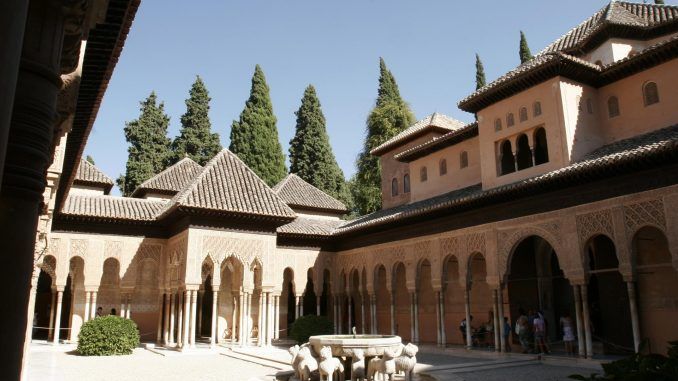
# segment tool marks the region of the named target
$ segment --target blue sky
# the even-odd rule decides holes
[[[354,161],[362,147],[366,118],[377,96],[378,58],[382,55],[399,83],[401,93],[419,119],[435,111],[469,122],[473,116],[457,109],[456,103],[474,90],[474,54],[478,51],[484,63],[488,82],[518,65],[519,30],[525,31],[533,54],[608,3],[601,0],[528,0],[522,1],[384,0],[300,1],[231,0],[224,1],[143,0],[112,78],[85,150],[105,173],[114,178],[124,171],[127,155],[127,145],[123,134],[124,123],[138,116],[139,102],[155,89],[171,118],[170,137],[177,136],[189,89],[197,74],[204,79],[212,98],[210,115],[213,130],[219,133],[224,147],[228,147],[231,121],[238,117],[249,94],[251,76],[256,63],[262,66],[269,84],[281,142],[286,153],[294,132],[296,111],[305,87],[310,83],[316,87],[327,122],[327,128],[336,157],[347,178],[355,172]]]

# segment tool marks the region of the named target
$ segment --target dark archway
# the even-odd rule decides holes
[[[316,315],[317,310],[316,306],[317,306],[316,294],[314,289],[313,274],[313,270],[309,269],[307,272],[307,280],[303,296],[303,315]]]
[[[511,141],[505,140],[500,147],[500,152],[501,176],[506,174],[515,172],[515,161],[514,156],[512,150]]]
[[[288,267],[284,269],[283,280],[283,287],[280,299],[280,328],[279,326],[280,331],[285,331],[287,336],[289,332],[288,329],[295,320],[296,312],[295,295],[294,278],[294,274],[292,269]]]
[[[212,276],[208,274],[203,284],[203,289],[200,297],[199,304],[201,306],[200,319],[197,329],[197,337],[199,338],[203,336],[211,337],[213,302],[213,293]]]
[[[535,165],[538,165],[549,162],[548,145],[546,131],[543,127],[539,127],[541,128],[537,128],[534,134],[534,142],[535,150],[534,154],[535,160]]]
[[[418,304],[418,322],[419,332],[418,334],[420,343],[436,343],[437,339],[436,329],[437,325],[436,304],[437,306],[436,294],[432,285],[432,272],[431,263],[425,259],[418,266],[417,282]]]
[[[614,243],[608,236],[599,235],[589,240],[586,247],[589,273],[588,300],[593,339],[602,343],[605,354],[621,354],[634,352],[634,346],[631,323],[631,318],[627,288],[621,274],[618,269],[619,264]]]
[[[329,270],[325,269],[323,272],[323,285],[321,297],[321,315],[324,316],[329,317],[329,312],[331,309],[331,300],[332,302],[331,293],[331,282],[330,284],[331,276]]]
[[[391,299],[389,291],[387,287],[387,273],[385,268],[383,265],[379,265],[374,271],[375,282],[377,329],[378,334],[390,334],[392,330],[391,325],[390,313]]]
[[[464,340],[458,328],[461,321],[465,318],[464,295],[465,291],[463,286],[460,282],[460,275],[459,262],[456,256],[450,255],[444,262],[442,279],[443,283],[444,291],[445,327],[447,343],[460,345],[464,344]]]
[[[395,297],[395,321],[396,335],[400,336],[405,341],[411,341],[411,323],[412,325],[410,310],[411,306],[410,297],[406,284],[406,270],[405,265],[401,262],[397,262],[393,268],[393,290]]]
[[[517,147],[517,162],[518,170],[526,169],[527,168],[532,167],[532,153],[529,145],[528,138],[525,134],[521,134],[518,138],[516,143]]]
[[[33,324],[34,328],[32,334],[32,339],[48,340],[50,336],[50,332],[49,327],[51,327],[53,317],[52,314],[55,296],[53,289],[53,278],[45,271],[40,269],[36,290]]]

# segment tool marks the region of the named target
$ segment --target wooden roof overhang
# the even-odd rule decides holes
[[[402,139],[385,146],[376,148],[370,151],[370,155],[380,156],[386,153],[394,150],[410,142],[427,134],[435,132],[443,134],[450,132],[450,129],[437,126],[433,125],[429,125],[423,128],[422,128],[403,138]]]
[[[478,124],[475,122],[461,129],[453,131],[447,134],[406,151],[395,155],[395,159],[402,162],[408,163],[437,151],[457,144],[477,136],[479,135]]]

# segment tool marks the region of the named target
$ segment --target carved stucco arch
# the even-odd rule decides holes
[[[562,241],[552,233],[540,227],[534,226],[530,226],[516,230],[511,233],[503,232],[499,234],[499,239],[501,243],[500,249],[498,252],[498,267],[497,272],[502,282],[506,282],[510,271],[509,267],[516,249],[518,245],[531,236],[536,236],[546,241],[553,249],[558,260],[561,269],[569,267],[570,259],[565,256],[562,245]]]

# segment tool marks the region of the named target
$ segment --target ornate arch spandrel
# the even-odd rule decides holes
[[[536,236],[542,238],[552,247],[562,269],[564,265],[569,266],[570,260],[564,256],[562,237],[558,233],[561,224],[557,221],[550,221],[539,224],[508,230],[499,231],[498,236],[498,251],[497,266],[499,281],[506,282],[509,271],[509,264],[517,246],[525,239],[532,236]]]

